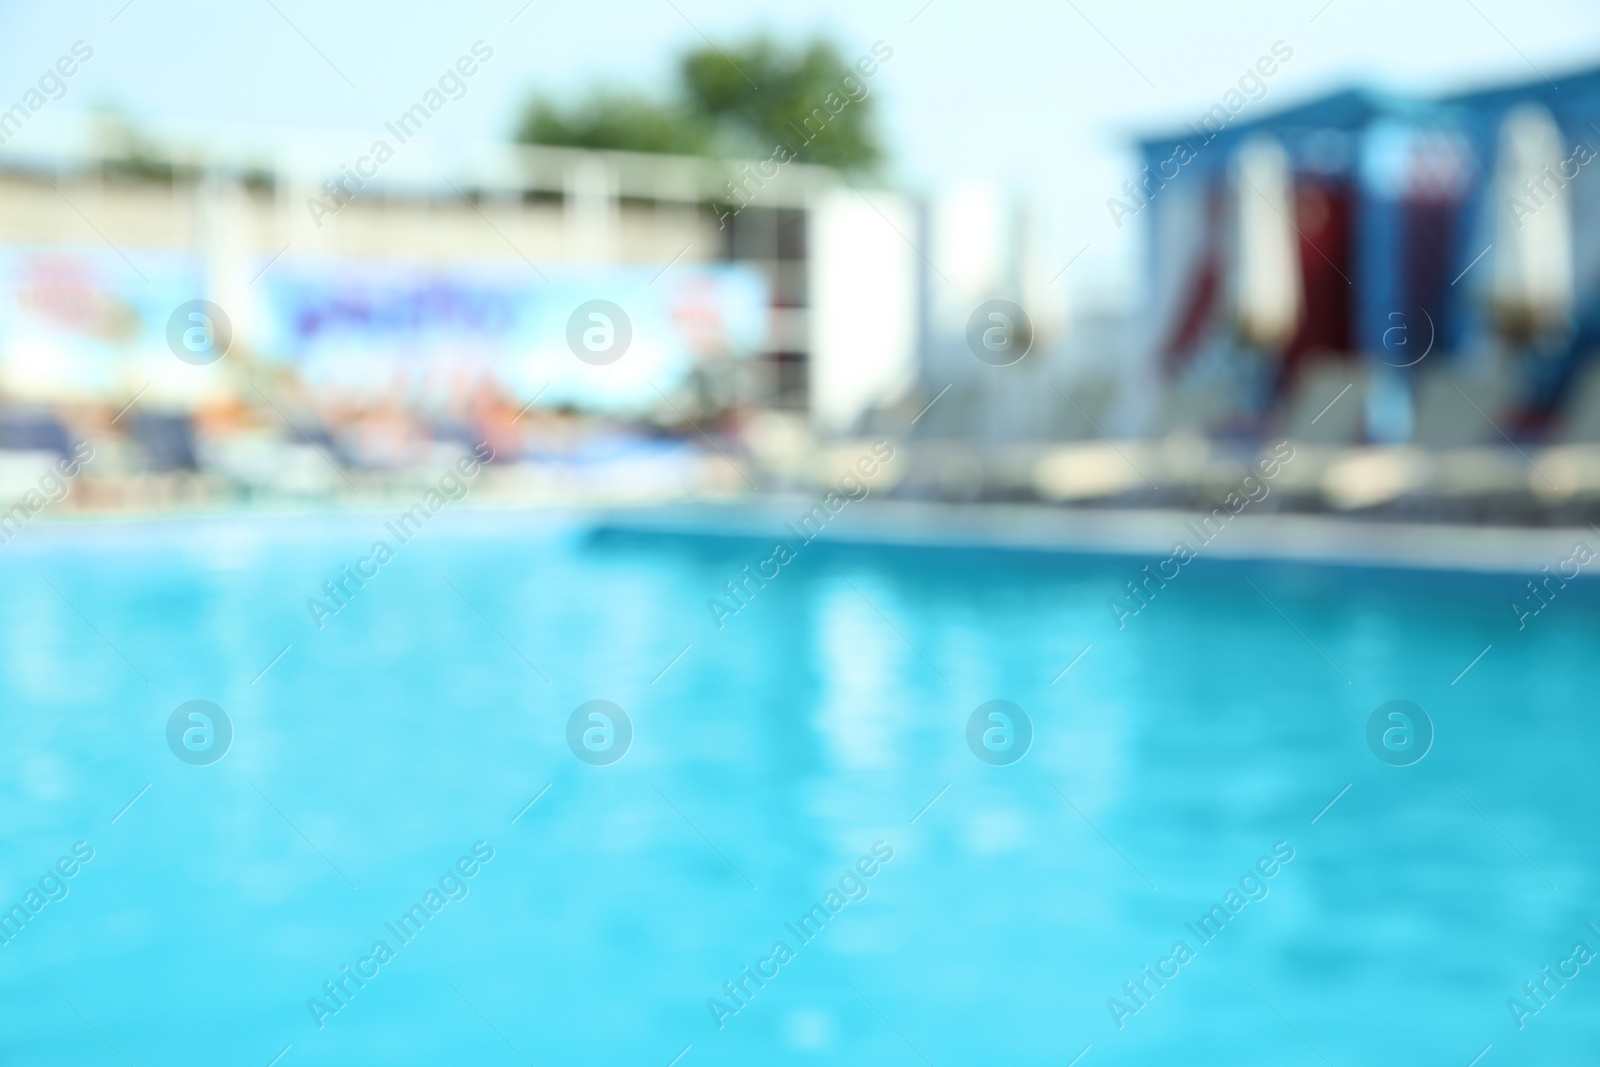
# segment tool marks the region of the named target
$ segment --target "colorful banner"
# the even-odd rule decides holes
[[[257,344],[264,353],[293,362],[313,388],[349,395],[405,393],[423,404],[461,385],[489,379],[525,400],[538,396],[542,405],[569,404],[581,410],[626,411],[655,407],[663,391],[683,382],[698,359],[754,356],[766,341],[768,294],[764,278],[751,268],[731,266],[678,266],[667,270],[612,267],[585,272],[549,267],[464,267],[433,271],[372,264],[281,262],[261,281],[263,305]],[[613,306],[601,319],[591,317],[595,301]],[[598,354],[584,348],[586,342],[607,347]]]
[[[131,261],[113,249],[12,249],[0,249],[0,386],[13,395],[42,400],[109,400],[129,396],[149,385],[151,397],[194,398],[216,386],[219,376],[199,376],[173,356],[166,342],[167,321],[178,306],[205,293],[203,264],[195,257],[142,251]]]
[[[467,266],[435,268],[292,258],[241,264],[227,297],[212,292],[213,274],[199,256],[131,250],[83,248],[41,249],[0,249],[0,388],[40,400],[113,400],[149,387],[149,398],[184,403],[245,388],[239,356],[249,356],[293,367],[320,400],[357,402],[374,397],[427,407],[484,384],[545,406],[568,405],[584,411],[627,413],[651,409],[703,359],[752,357],[766,344],[769,294],[762,274],[743,266],[601,267],[595,269]],[[168,341],[169,320],[184,304],[203,299],[217,301],[230,321],[234,359],[200,367],[176,358]]]

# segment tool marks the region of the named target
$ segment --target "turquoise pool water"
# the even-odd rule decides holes
[[[375,514],[28,529],[0,553],[0,711],[9,741],[0,751],[0,905],[24,908],[0,954],[5,1064],[521,1064],[1069,1064],[1460,1064],[1585,1062],[1600,1041],[1600,969],[1575,960],[1576,943],[1600,950],[1594,781],[1597,599],[1579,578],[1520,630],[1509,607],[1527,579],[1194,561],[1119,631],[1106,604],[1150,559],[808,546],[778,565],[767,540],[673,537],[466,512],[444,515],[402,546]],[[1421,762],[1391,767],[1368,748],[1368,718],[1392,698],[1416,702],[1436,732]],[[967,741],[973,710],[993,699],[1013,702],[1033,724],[1031,747],[1009,765],[980,759]],[[232,726],[229,751],[214,763],[181,760],[168,721],[188,700],[212,701]],[[374,575],[318,630],[305,604],[346,565]],[[777,576],[748,590],[737,614],[707,607],[746,566]],[[620,707],[633,734],[625,756],[607,763],[625,724],[572,713],[595,699]]]

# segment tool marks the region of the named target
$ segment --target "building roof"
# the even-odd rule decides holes
[[[1496,115],[1525,102],[1543,103],[1559,116],[1566,113],[1579,122],[1600,110],[1600,67],[1590,67],[1549,78],[1540,75],[1510,83],[1433,96],[1417,96],[1359,86],[1348,87],[1275,110],[1265,110],[1267,97],[1249,101],[1210,142],[1224,147],[1261,131],[1284,137],[1326,130],[1356,132],[1384,119],[1414,122],[1466,122]],[[1144,155],[1169,152],[1177,141],[1195,141],[1195,131],[1188,126],[1138,138],[1136,144]],[[1198,127],[1202,112],[1190,121]]]
[[[31,125],[0,148],[0,170],[58,175],[99,168],[134,156],[191,173],[209,172],[263,178],[314,191],[326,180],[338,177],[382,139],[389,143],[393,157],[369,180],[376,192],[453,201],[464,190],[492,195],[565,191],[574,168],[600,163],[609,174],[616,195],[626,198],[697,203],[728,199],[727,183],[762,165],[755,162],[460,140],[421,132],[402,141],[382,125],[368,131],[303,129],[189,122],[178,120],[128,122],[118,116],[86,113],[60,115],[52,123]],[[775,207],[802,207],[816,190],[832,187],[839,179],[830,169],[792,161],[778,168],[778,175],[763,182],[762,203]]]

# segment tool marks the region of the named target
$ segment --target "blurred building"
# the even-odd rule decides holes
[[[183,300],[210,299],[225,311],[242,357],[288,365],[329,387],[389,389],[399,373],[412,389],[437,390],[442,377],[498,376],[497,384],[525,401],[545,387],[547,403],[639,410],[639,383],[584,382],[571,374],[564,319],[582,299],[611,297],[634,317],[637,363],[668,390],[691,376],[716,404],[804,407],[809,351],[806,207],[828,175],[791,165],[735,215],[714,206],[740,176],[728,165],[707,161],[510,147],[404,143],[382,165],[345,138],[224,130],[169,129],[138,137],[114,127],[32,157],[9,150],[0,166],[0,270],[5,276],[4,389],[13,395],[47,398],[75,391],[127,396],[152,381],[151,399],[190,402],[197,387],[165,350],[166,316]],[[93,319],[94,309],[119,319],[117,329]],[[61,357],[41,363],[42,347]]]
[[[103,443],[96,473],[198,469],[247,486],[315,485],[340,491],[353,483],[329,467],[371,471],[434,463],[428,445],[491,439],[506,460],[564,463],[576,453],[656,457],[663,433],[682,442],[684,454],[741,455],[743,425],[762,421],[838,434],[887,395],[906,392],[914,375],[916,259],[894,230],[912,217],[905,200],[816,167],[444,142],[387,129],[382,138],[207,127],[134,128],[102,116],[27,152],[13,142],[0,157],[0,446],[28,470],[54,445],[91,432]],[[594,300],[620,308],[620,320],[593,318]],[[568,421],[538,429],[541,412]],[[723,459],[718,481],[738,478]],[[596,337],[611,350],[581,352]],[[298,464],[307,479],[281,475]]]

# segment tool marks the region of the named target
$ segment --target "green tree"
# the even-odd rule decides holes
[[[660,103],[641,96],[602,88],[592,92],[588,97],[567,110],[546,99],[537,98],[528,105],[516,135],[521,143],[679,155],[705,155],[710,148],[713,130],[703,117],[682,106]]]
[[[768,157],[783,144],[801,161],[851,170],[869,169],[881,161],[883,153],[876,136],[870,82],[850,67],[832,45],[820,39],[791,51],[762,36],[728,49],[708,47],[692,51],[681,60],[675,92],[664,101],[599,87],[569,109],[539,97],[528,106],[516,137],[525,143],[721,157]]]
[[[787,52],[769,39],[759,38],[726,54],[711,47],[691,52],[682,62],[681,78],[694,109],[719,124],[730,147],[743,154],[770,155],[778,144],[788,145],[802,161],[848,169],[869,169],[883,156],[873,132],[869,83],[850,67],[829,43],[818,40],[795,52]]]

